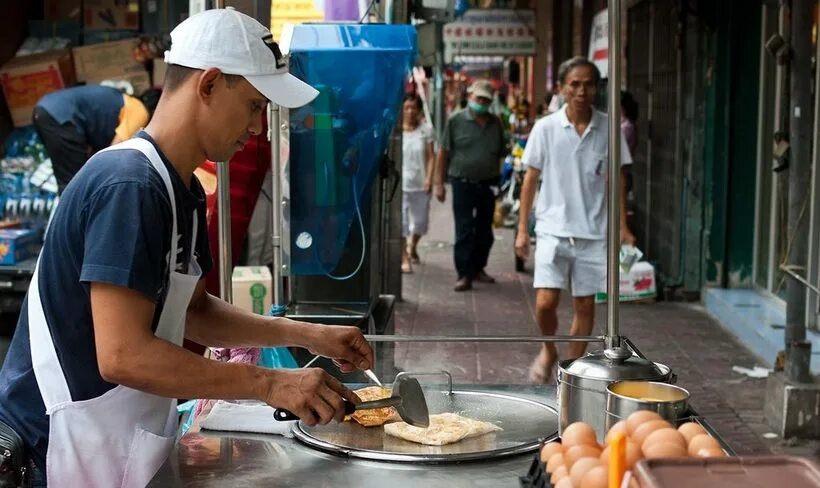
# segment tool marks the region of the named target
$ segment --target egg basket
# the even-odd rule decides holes
[[[525,475],[519,477],[520,485],[523,488],[554,488],[554,486],[550,481],[551,473],[547,472],[546,464],[540,460],[540,451],[547,443],[557,441],[552,439],[546,439],[539,447],[535,454]],[[709,435],[713,437],[720,445],[726,455],[732,457],[736,455],[733,449],[725,443],[703,417],[696,415],[692,412],[686,413],[688,414],[671,423],[677,427],[688,422],[693,422],[697,423],[703,427]],[[556,440],[560,443],[560,439]]]

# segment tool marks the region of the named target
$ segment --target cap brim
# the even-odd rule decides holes
[[[282,74],[270,75],[244,76],[250,84],[254,86],[258,91],[272,102],[283,107],[290,108],[296,108],[306,105],[315,99],[319,93],[316,89],[287,72]]]
[[[471,94],[479,97],[486,98],[491,100],[494,98],[493,94],[487,91],[480,89],[476,89],[471,92]]]

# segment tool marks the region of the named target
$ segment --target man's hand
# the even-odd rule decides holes
[[[423,189],[425,193],[429,194],[432,192],[432,188],[433,186],[432,182],[429,178],[427,179],[426,179],[424,184]]]
[[[530,252],[530,238],[529,233],[525,231],[523,233],[520,228],[516,236],[515,245],[515,251],[516,255],[522,259],[528,259]]]
[[[303,423],[310,426],[320,424],[324,425],[335,419],[337,422],[341,422],[345,416],[344,400],[358,404],[361,400],[340,382],[321,369],[310,368],[293,370],[265,370],[261,389],[260,399],[274,407],[287,409],[300,418]]]
[[[339,367],[342,372],[348,373],[358,369],[369,369],[373,367],[374,359],[371,347],[358,327],[344,326],[332,326],[322,325],[320,326],[311,326],[315,329],[307,348],[311,353],[332,359]]]
[[[439,202],[444,202],[446,198],[446,189],[443,183],[437,183],[435,186],[435,195]]]
[[[636,242],[636,238],[635,237],[627,226],[623,225],[620,228],[620,236],[621,244],[626,244],[634,246]]]

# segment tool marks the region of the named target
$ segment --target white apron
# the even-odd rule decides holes
[[[120,385],[96,398],[73,402],[44,315],[38,287],[39,262],[33,276],[28,295],[28,312],[33,369],[50,419],[49,441],[46,472],[48,485],[54,487],[144,488],[170,454],[174,444],[177,427],[176,400],[157,396]],[[171,202],[173,227],[171,237],[168,290],[155,335],[180,346],[182,342],[187,308],[202,273],[194,257],[197,227],[196,212],[194,218],[191,258],[187,275],[177,272],[177,212],[172,184],[168,172],[153,145],[144,139],[135,138],[105,150],[136,149],[146,155],[163,180]]]

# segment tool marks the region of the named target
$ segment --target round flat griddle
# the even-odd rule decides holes
[[[443,463],[495,458],[520,454],[536,450],[544,439],[557,435],[558,427],[558,416],[556,410],[542,403],[500,393],[471,391],[451,391],[424,391],[430,414],[455,413],[470,418],[495,424],[504,430],[442,446],[427,446],[388,436],[381,427],[364,427],[355,422],[332,423],[324,426],[308,427],[299,422],[294,428],[294,436],[305,444],[332,454],[348,457],[381,461],[428,463]]]

